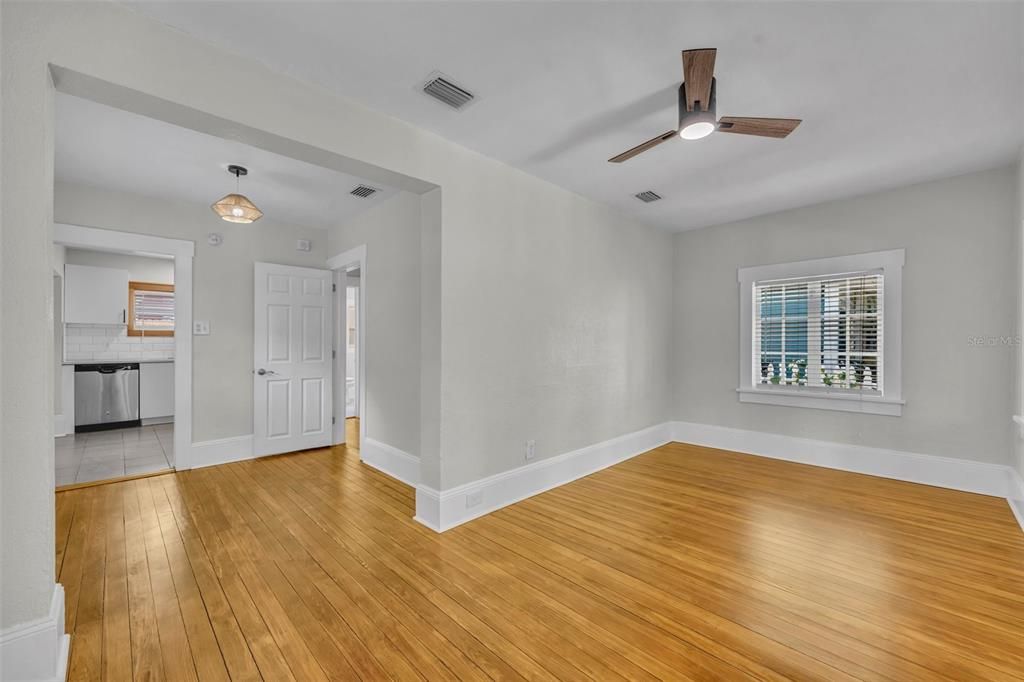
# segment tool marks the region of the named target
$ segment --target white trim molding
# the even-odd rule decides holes
[[[439,533],[471,520],[626,460],[670,442],[671,430],[667,422],[575,450],[442,491],[421,485],[416,488],[416,520]]]
[[[418,457],[387,444],[368,437],[363,437],[359,454],[362,462],[408,485],[415,487],[419,479],[420,461]]]
[[[881,396],[861,395],[820,390],[813,387],[784,387],[766,386],[737,388],[740,402],[853,412],[894,416],[900,416],[905,401],[884,398]]]
[[[1014,471],[1008,466],[961,459],[818,440],[712,425],[675,421],[672,426],[672,437],[674,441],[839,470],[1005,498],[1014,494]]]
[[[253,434],[244,435],[192,443],[188,469],[207,467],[255,458]],[[187,467],[175,467],[180,470]]]
[[[40,619],[11,627],[0,633],[0,679],[15,682],[43,681],[48,682],[62,682],[66,679],[70,641],[70,635],[65,633],[65,619],[64,590],[61,584],[56,583],[52,595],[48,615]]]
[[[174,257],[175,303],[175,331],[174,335],[175,353],[174,382],[175,386],[174,453],[173,465],[181,470],[191,468],[192,442],[192,341],[193,263],[195,244],[191,241],[89,227],[56,223],[54,227],[53,243],[68,246],[137,255],[161,255]]]
[[[359,445],[360,451],[365,446],[367,426],[365,410],[367,377],[366,368],[366,358],[368,350],[366,342],[367,256],[367,246],[363,244],[331,257],[327,261],[328,269],[336,272],[334,283],[339,281],[338,272],[356,267],[360,270],[359,299],[357,305],[357,400],[359,423]],[[339,381],[342,389],[342,400],[334,400],[334,427],[332,443],[337,444],[345,443],[345,421],[347,414],[344,392],[345,380]],[[332,371],[333,385],[339,385],[337,365],[344,369],[345,365],[345,353],[344,340],[342,337],[336,349],[335,367]],[[342,288],[337,286],[337,294],[335,298],[335,316],[345,315],[346,303]]]
[[[738,398],[740,402],[865,413],[900,417],[903,408],[901,363],[902,353],[902,273],[905,262],[905,249],[886,251],[739,268],[737,274],[740,290],[740,330]],[[816,387],[794,387],[764,386],[754,380],[754,315],[753,292],[756,283],[770,280],[799,279],[868,271],[881,271],[884,283],[882,307],[882,361],[884,365],[880,395],[858,395]]]
[[[1011,481],[1011,490],[1009,495],[1007,496],[1009,505],[1020,527],[1024,532],[1024,479],[1016,469],[1010,467]]]

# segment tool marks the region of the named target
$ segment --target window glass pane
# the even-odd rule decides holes
[[[782,348],[782,334],[783,324],[781,320],[766,320],[761,323],[760,331],[761,335],[761,352],[781,352]]]
[[[804,284],[800,285],[786,287],[785,298],[785,313],[786,317],[806,316],[808,309],[807,300],[808,286]]]
[[[767,287],[761,291],[760,304],[760,318],[777,317],[781,317],[783,312],[783,291],[782,287]]]
[[[148,290],[136,288],[131,290],[133,298],[132,304],[133,312],[132,328],[136,330],[153,331],[174,331],[174,292]]]
[[[796,283],[755,285],[756,340],[761,374],[754,382],[766,383],[765,372],[770,362],[778,384],[821,386],[846,390],[877,389],[880,384],[882,309],[882,276],[877,274],[818,279]]]
[[[782,366],[782,358],[780,354],[765,353],[761,355],[760,370],[760,379],[761,383],[773,383],[770,378],[780,376],[780,370]]]
[[[808,322],[806,317],[794,319],[787,318],[785,321],[785,349],[788,355],[792,353],[800,353],[806,355],[807,351],[807,338]]]

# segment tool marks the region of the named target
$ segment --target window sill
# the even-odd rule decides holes
[[[813,390],[794,388],[785,388],[781,389],[748,387],[737,389],[740,402],[840,411],[891,416],[901,416],[904,401],[880,397],[818,392]]]

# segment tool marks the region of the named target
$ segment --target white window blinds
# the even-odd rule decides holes
[[[131,290],[132,297],[133,329],[146,332],[155,331],[174,331],[174,291],[159,291],[135,288]]]
[[[881,393],[883,375],[882,340],[883,275],[876,271],[807,278],[755,282],[753,294],[753,383],[783,387],[809,387],[836,391]]]

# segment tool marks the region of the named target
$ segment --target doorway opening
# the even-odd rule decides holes
[[[365,316],[367,283],[366,276],[366,246],[362,245],[328,259],[328,266],[333,272],[334,288],[337,294],[335,298],[335,343],[334,390],[339,399],[335,403],[333,444],[338,445],[343,444],[351,451],[359,453],[367,428],[365,417],[366,375]]]
[[[190,438],[188,409],[182,410],[180,398],[190,395],[190,368],[181,368],[182,348],[190,348],[191,330],[190,310],[192,242],[68,225],[56,225],[54,241],[55,484],[61,489],[128,477],[138,477],[173,470]]]
[[[351,449],[358,450],[360,428],[359,415],[359,394],[358,387],[361,380],[358,370],[358,356],[359,352],[358,329],[359,294],[361,273],[357,267],[345,273],[345,364],[345,439]]]

